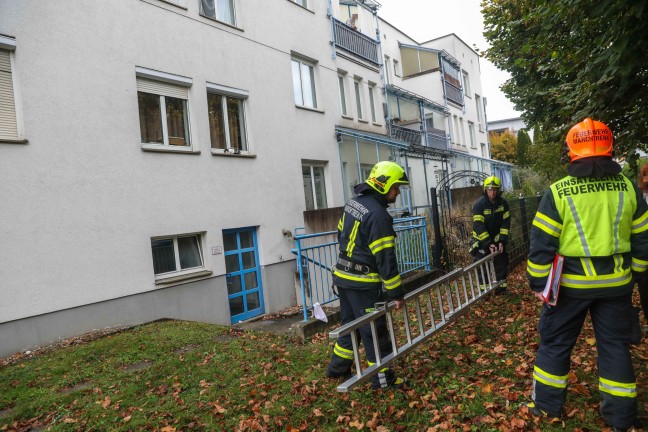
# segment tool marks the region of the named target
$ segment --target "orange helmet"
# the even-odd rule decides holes
[[[567,135],[567,145],[569,148],[569,155],[572,162],[584,158],[598,156],[612,156],[613,142],[612,132],[604,123],[587,118],[586,119],[572,127]]]

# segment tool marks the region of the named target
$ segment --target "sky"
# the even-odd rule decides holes
[[[382,5],[378,11],[379,16],[405,33],[419,43],[451,33],[455,34],[471,47],[475,46],[482,51],[489,47],[483,35],[483,21],[480,5],[481,0],[376,0]],[[508,77],[508,73],[497,69],[492,63],[482,57],[480,60],[481,70],[482,91],[487,99],[487,117],[489,121],[506,119],[520,116],[520,112],[515,110],[512,103],[501,92],[500,87]]]

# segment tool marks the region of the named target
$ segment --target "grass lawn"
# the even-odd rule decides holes
[[[599,400],[595,342],[589,319],[574,351],[569,392],[564,421],[537,420],[518,408],[521,402],[529,399],[532,371],[538,339],[536,329],[540,307],[526,286],[521,267],[508,277],[511,295],[483,301],[445,330],[435,335],[398,363],[397,372],[413,384],[407,391],[372,391],[365,384],[347,394],[336,393],[337,381],[322,378],[333,344],[324,333],[307,341],[259,332],[243,332],[226,327],[189,322],[167,321],[154,323],[0,366],[0,431],[50,430],[55,431],[341,431],[421,431],[454,430],[471,431],[550,430],[595,431],[608,430],[598,416]],[[638,379],[640,416],[644,418],[648,409],[647,339],[632,350]]]

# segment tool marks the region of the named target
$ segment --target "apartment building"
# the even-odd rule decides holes
[[[228,325],[301,303],[295,288],[294,229],[305,225],[305,215],[341,206],[375,162],[390,159],[407,166],[413,178],[411,191],[397,203],[395,211],[423,209],[428,203],[428,190],[457,171],[494,172],[508,167],[488,159],[486,138],[481,128],[486,121],[477,55],[454,35],[419,44],[379,18],[379,3],[371,1],[270,0],[261,2],[234,0],[121,0],[73,3],[0,0],[0,177],[2,181],[0,281],[0,356],[104,327],[132,325],[167,317]]]

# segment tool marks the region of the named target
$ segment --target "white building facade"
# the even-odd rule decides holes
[[[483,100],[476,53],[449,36],[420,45],[378,18],[376,2],[281,0],[250,2],[239,0],[121,0],[65,4],[28,0],[17,2],[0,0],[0,175],[2,179],[0,279],[0,356],[104,327],[132,325],[167,318],[230,324],[301,303],[295,288],[292,231],[304,224],[304,212],[340,207],[376,161],[391,159],[409,167],[414,187],[396,206],[408,210],[427,205],[427,191],[447,174],[462,169],[488,173],[504,165],[490,162],[477,96]],[[398,43],[418,52],[436,54],[460,70],[458,89],[466,72],[471,90],[460,101],[449,102],[439,70],[409,78],[402,72],[409,62]],[[417,144],[405,129],[413,128],[412,100],[421,111]],[[400,117],[395,116],[393,100],[403,101]]]

